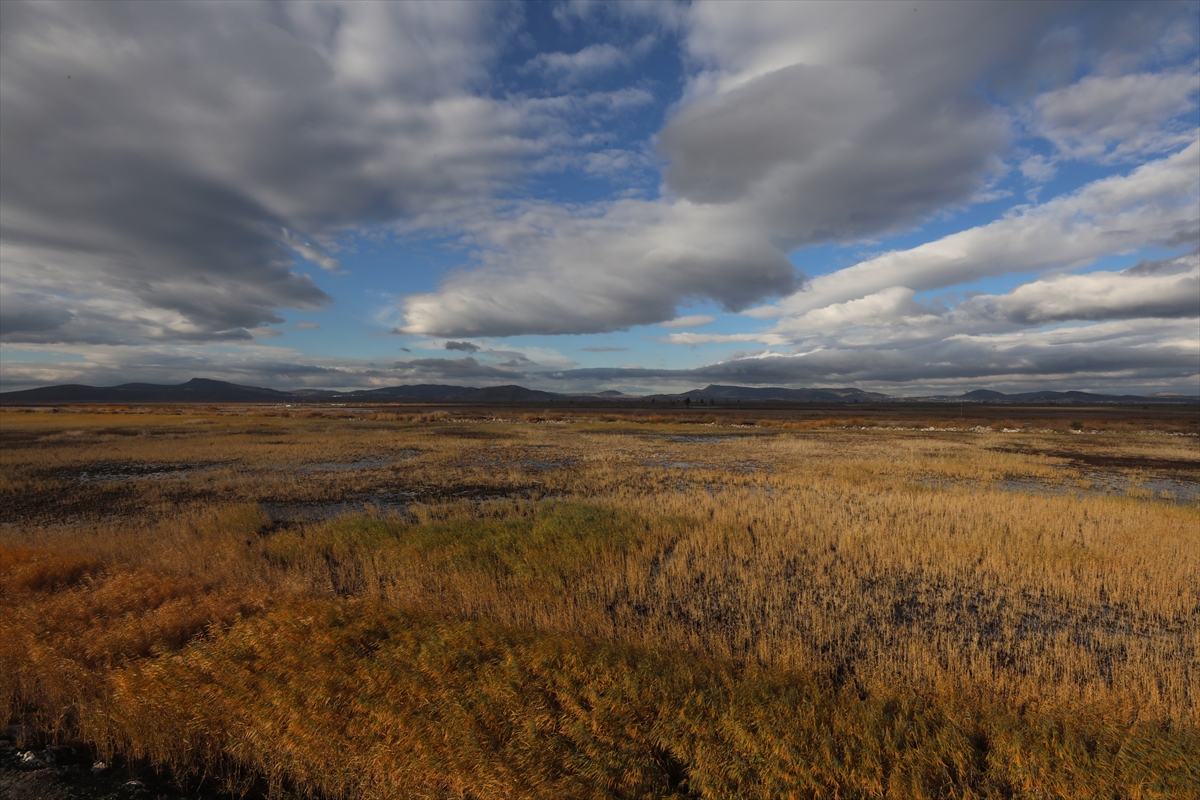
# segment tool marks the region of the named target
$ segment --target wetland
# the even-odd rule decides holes
[[[919,409],[672,411],[367,408],[179,407],[0,410],[0,699],[15,748],[74,747],[95,758],[168,776],[181,791],[276,797],[1189,797],[1200,787],[1200,448],[1192,413],[1095,411],[972,409],[973,419]]]

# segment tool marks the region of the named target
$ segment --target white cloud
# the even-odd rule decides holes
[[[1200,224],[1196,211],[1200,189],[1195,180],[1193,167],[1200,155],[1200,144],[1195,143],[1179,153],[1141,166],[1126,176],[1116,176],[1095,182],[1070,195],[1056,198],[1038,206],[1017,210],[995,222],[950,235],[909,250],[891,252],[834,273],[814,278],[805,289],[775,304],[750,310],[751,316],[764,317],[799,314],[873,294],[898,285],[921,292],[1012,272],[1031,272],[1053,267],[1078,267],[1106,255],[1195,236]]]
[[[764,241],[753,220],[736,217],[726,209],[683,202],[671,204],[628,199],[591,209],[593,216],[580,216],[559,208],[530,204],[518,206],[515,214],[476,222],[475,237],[484,246],[485,267],[450,278],[434,293],[411,295],[403,299],[404,332],[441,336],[469,336],[598,332],[674,318],[677,304],[689,298],[710,298],[735,311],[763,296],[790,291],[795,285],[794,269],[784,254]]]
[[[449,279],[437,291],[404,298],[405,332],[447,336],[598,332],[673,319],[679,304],[708,299],[732,310],[793,289],[798,278],[783,251],[808,243],[888,232],[983,190],[1008,139],[1006,118],[978,99],[976,88],[985,73],[1033,46],[1042,11],[1023,6],[1020,11],[922,5],[919,20],[891,6],[700,3],[690,6],[686,47],[699,70],[692,76],[684,101],[659,136],[659,153],[671,162],[665,174],[668,195],[657,202],[627,200],[564,211],[528,207],[509,220],[465,224],[481,251],[477,268]],[[899,33],[930,46],[897,46]]]
[[[1098,320],[1149,317],[1200,317],[1200,261],[1193,254],[1191,269],[1185,272],[1145,274],[1101,271],[1078,275],[1060,275],[1021,285],[1005,295],[975,297],[968,304],[997,317],[1028,326],[1071,320]]]
[[[652,165],[653,161],[647,154],[630,150],[609,148],[602,151],[589,153],[584,156],[585,160],[584,171],[590,175],[608,177],[614,177],[635,170],[644,169]]]
[[[609,43],[596,43],[570,54],[560,52],[540,53],[526,64],[526,69],[539,71],[568,82],[574,82],[597,73],[630,63],[630,58],[623,50]]]
[[[1039,95],[1033,102],[1029,113],[1032,130],[1051,141],[1065,157],[1113,162],[1144,155],[1161,153],[1189,143],[1196,138],[1194,112],[1200,84],[1194,66],[1184,71],[1134,74],[1119,76],[1090,75],[1074,84]]]
[[[692,327],[700,327],[711,323],[715,321],[715,317],[710,315],[687,315],[660,323],[661,327],[672,329]]]
[[[1036,154],[1023,159],[1020,165],[1020,170],[1025,178],[1036,183],[1044,183],[1054,178],[1057,173],[1057,167],[1053,159],[1049,159],[1041,155]]]

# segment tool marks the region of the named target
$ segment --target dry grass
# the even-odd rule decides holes
[[[1176,797],[1192,796],[1200,779],[1200,505],[1159,499],[1160,486],[1194,487],[1200,451],[1194,438],[1129,433],[1079,434],[852,430],[801,419],[736,429],[727,417],[533,416],[504,423],[385,411],[372,418],[292,416],[3,414],[0,489],[6,508],[0,543],[0,696],[6,716],[189,772],[219,773],[235,788],[264,775],[277,790],[345,797]],[[369,512],[330,519],[286,513],[272,521],[262,508],[316,510],[351,499]],[[211,463],[197,471],[136,471],[133,466]],[[80,481],[106,464],[120,479]]]

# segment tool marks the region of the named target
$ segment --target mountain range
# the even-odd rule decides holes
[[[1199,403],[1200,397],[1182,395],[1105,395],[1074,391],[1044,391],[1010,394],[987,390],[977,390],[954,396],[899,397],[852,388],[799,388],[714,385],[677,394],[633,396],[610,390],[593,394],[563,394],[530,389],[516,385],[484,387],[432,384],[407,385],[345,392],[314,389],[287,391],[240,385],[216,380],[196,378],[179,385],[135,383],[104,387],[69,384],[0,393],[0,405],[22,405],[225,403],[267,403],[280,404],[346,402],[373,403],[414,403],[541,404],[571,402],[635,402],[722,405],[733,403],[788,404],[820,403],[967,402],[971,403],[1103,404]]]

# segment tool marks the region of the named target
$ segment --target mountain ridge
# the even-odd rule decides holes
[[[1168,394],[1144,395],[1107,395],[1076,391],[1061,392],[1048,390],[1009,394],[980,388],[960,395],[901,397],[849,387],[833,388],[752,387],[716,384],[675,394],[628,395],[612,390],[588,394],[570,394],[531,389],[514,384],[480,387],[443,384],[408,384],[364,390],[341,391],[320,389],[280,390],[242,385],[213,379],[195,378],[181,384],[130,383],[107,387],[67,384],[0,393],[0,405],[42,405],[227,403],[407,402],[414,403],[558,403],[585,400],[616,403],[641,401],[705,405],[738,402],[780,404],[835,403],[897,403],[902,402],[1085,405],[1090,404],[1163,404],[1200,403],[1200,397]]]

